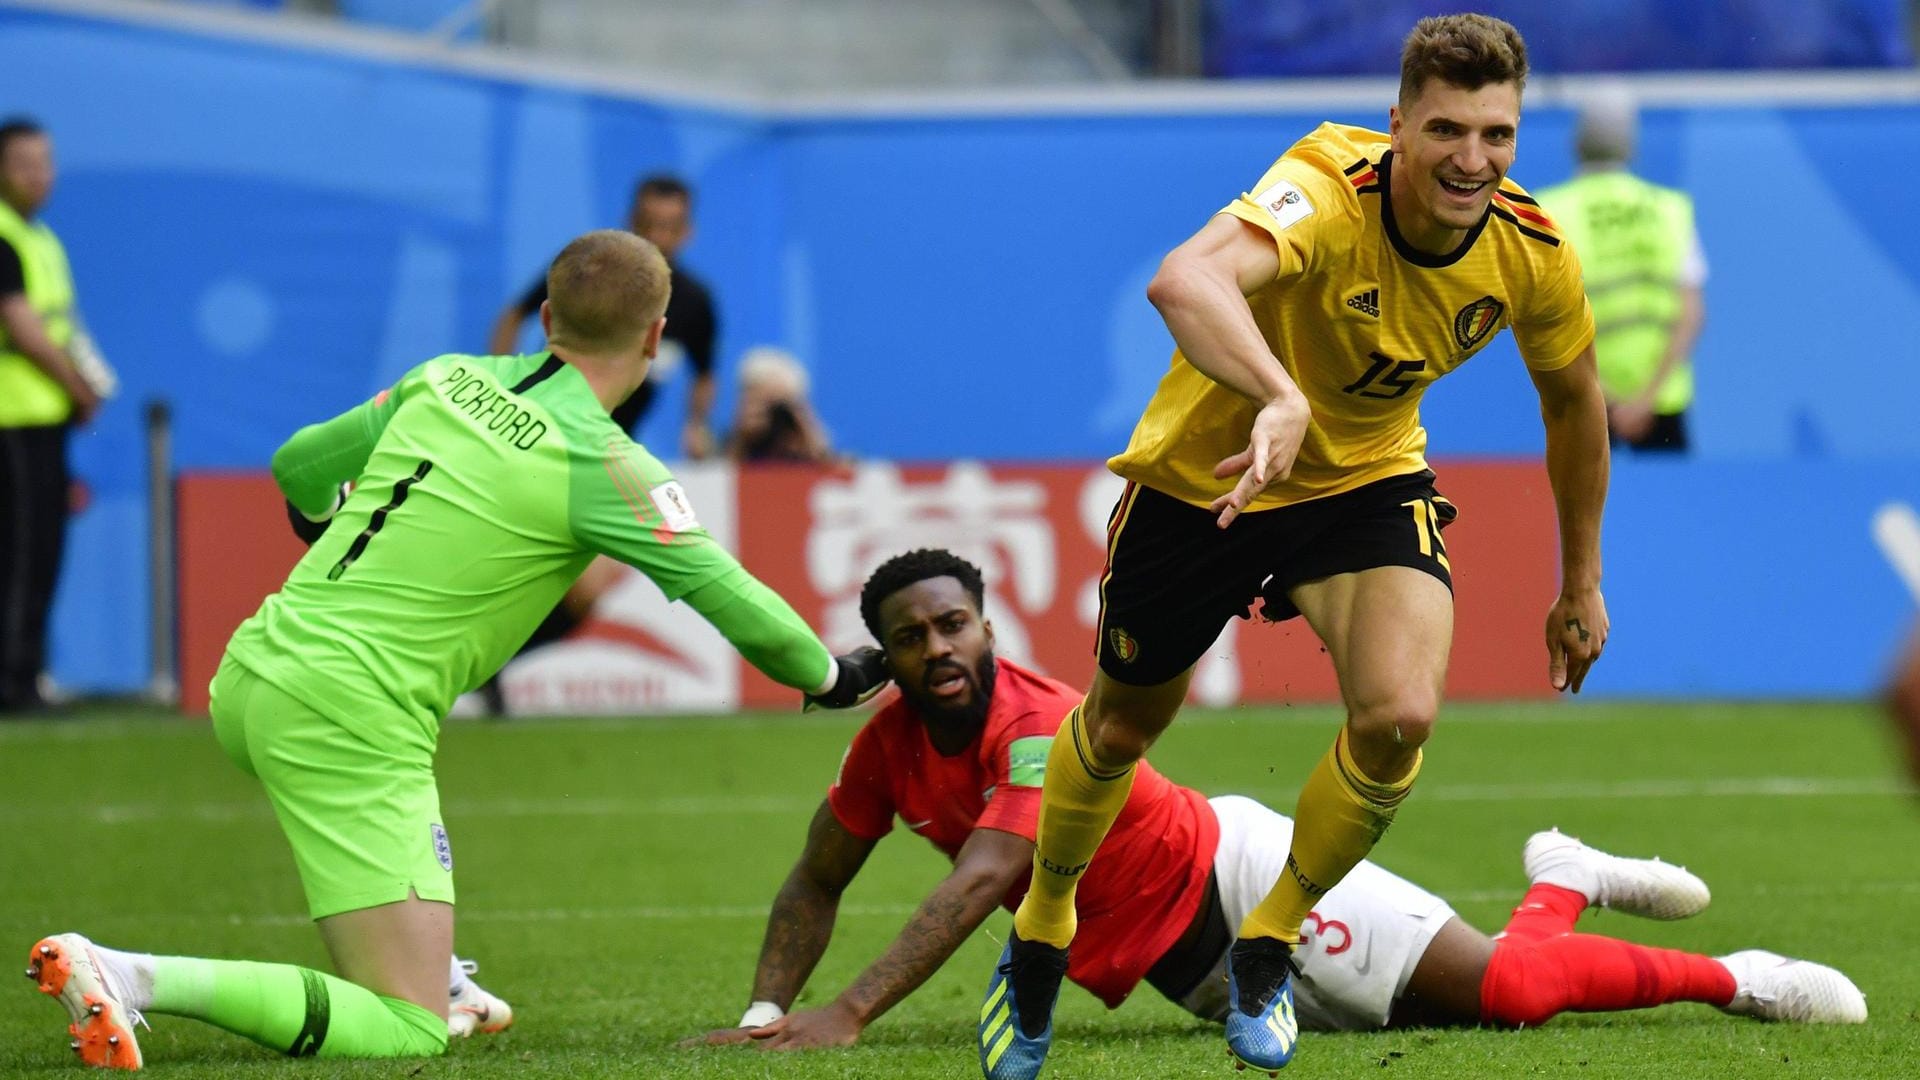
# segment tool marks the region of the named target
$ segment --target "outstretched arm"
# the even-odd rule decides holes
[[[813,818],[802,855],[779,890],[770,913],[753,982],[752,1001],[746,1016],[766,1015],[775,1019],[791,1006],[829,944],[841,895],[857,874],[877,842],[854,835],[843,826],[824,800]],[[753,1025],[716,1030],[692,1041],[713,1045],[746,1041]]]
[[[1282,265],[1273,239],[1236,217],[1220,215],[1170,253],[1149,285],[1147,293],[1187,360],[1202,373],[1260,406],[1246,451],[1220,462],[1214,473],[1220,479],[1240,473],[1235,489],[1211,506],[1225,528],[1268,483],[1287,478],[1311,417],[1306,398],[1276,358],[1257,326],[1245,297],[1274,281]]]
[[[754,980],[752,997],[755,1002],[771,1002],[784,1010],[790,1007],[828,945],[834,925],[840,896],[855,877],[877,842],[853,835],[838,820],[824,799],[813,818],[804,852],[778,893],[770,915]]]
[[[681,597],[727,639],[751,665],[782,685],[812,693],[835,686],[839,673],[836,662],[805,621],[777,593],[736,564]],[[722,549],[716,553],[732,560]]]
[[[303,427],[277,449],[271,461],[271,472],[288,503],[311,521],[318,522],[330,517],[341,501],[343,485],[357,480],[399,403],[397,387],[328,420]]]
[[[782,1050],[853,1044],[865,1027],[929,979],[1004,899],[1009,888],[1030,871],[1033,843],[1019,836],[989,828],[974,829],[957,856],[953,871],[923,902],[889,948],[834,1000],[822,1008],[794,1013],[752,1032],[763,1048]]]
[[[683,600],[716,628],[748,662],[778,683],[808,693],[816,703],[838,708],[862,701],[885,681],[884,665],[873,663],[859,651],[837,660],[789,604],[746,570],[700,526],[684,490],[658,461],[630,440],[611,441],[599,459],[581,458],[574,463],[569,513],[574,537],[581,547],[615,558],[647,574],[670,600]]]
[[[1601,654],[1610,628],[1601,590],[1600,529],[1610,470],[1605,400],[1598,380],[1594,351],[1590,344],[1574,361],[1554,370],[1530,369],[1539,396],[1546,430],[1546,461],[1558,517],[1561,548],[1561,590],[1548,615],[1546,630],[1551,682],[1555,689],[1578,692],[1590,667]]]

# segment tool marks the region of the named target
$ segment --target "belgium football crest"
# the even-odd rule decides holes
[[[1454,317],[1453,326],[1454,337],[1461,350],[1471,350],[1484,340],[1498,325],[1504,310],[1504,303],[1489,295],[1481,298],[1462,308]]]
[[[1108,631],[1109,642],[1115,655],[1124,663],[1131,663],[1137,656],[1139,649],[1137,642],[1123,629],[1115,627]]]

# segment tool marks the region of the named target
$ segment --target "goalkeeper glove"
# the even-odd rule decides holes
[[[344,504],[352,488],[352,483],[342,483],[331,506],[318,517],[310,517],[293,504],[290,500],[286,501],[286,509],[289,522],[296,536],[310,546],[323,535],[333,517]]]
[[[804,710],[811,711],[818,708],[839,709],[849,708],[866,702],[886,686],[891,678],[882,649],[868,646],[834,658],[837,669],[837,676],[832,686],[823,693],[805,695]]]

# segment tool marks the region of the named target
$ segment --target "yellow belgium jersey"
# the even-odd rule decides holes
[[[1577,258],[1552,221],[1519,186],[1504,180],[1485,217],[1449,255],[1433,255],[1414,249],[1397,230],[1388,193],[1393,162],[1387,135],[1361,128],[1324,123],[1279,159],[1253,190],[1222,210],[1272,235],[1281,259],[1276,279],[1247,298],[1254,318],[1267,342],[1311,404],[1312,418],[1290,478],[1260,493],[1249,509],[1273,508],[1346,491],[1377,480],[1424,470],[1426,434],[1419,421],[1418,404],[1427,386],[1478,352],[1503,327],[1512,327],[1523,359],[1534,370],[1554,370],[1575,360],[1593,339],[1594,328]],[[1256,405],[1209,378],[1177,351],[1125,449],[1108,464],[1117,474],[1201,507],[1229,491],[1235,481],[1213,478],[1218,461],[1246,449]]]

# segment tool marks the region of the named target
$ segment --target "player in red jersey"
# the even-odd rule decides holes
[[[996,907],[1017,905],[1030,870],[1042,774],[1054,730],[1079,692],[994,655],[979,569],[946,551],[923,549],[878,567],[862,591],[862,615],[885,651],[899,694],[857,733],[809,830],[805,849],[774,902],[742,1025],[689,1040],[789,1049],[852,1044],[866,1026],[925,982]],[[1489,938],[1460,920],[1444,900],[1365,861],[1308,916],[1296,1002],[1302,1026],[1312,1029],[1368,1029],[1394,1024],[1535,1025],[1562,1011],[1636,1008],[1676,1001],[1698,1001],[1766,1019],[1857,1021],[1865,1018],[1864,998],[1837,970],[1753,950],[1717,959],[1572,932],[1574,920],[1590,905],[1671,920],[1703,909],[1708,889],[1695,875],[1661,862],[1612,857],[1555,831],[1531,838],[1524,859],[1533,886],[1500,938]],[[1080,927],[1067,977],[1115,1008],[1142,980],[1198,1016],[1222,1021],[1228,1009],[1224,970],[1235,928],[1285,866],[1291,821],[1244,796],[1205,797],[1166,779],[1144,762],[1128,801],[1100,850],[1102,871],[1080,887]],[[787,1014],[830,940],[839,900],[895,817],[953,859],[954,870],[925,900],[882,956],[826,1005]]]

